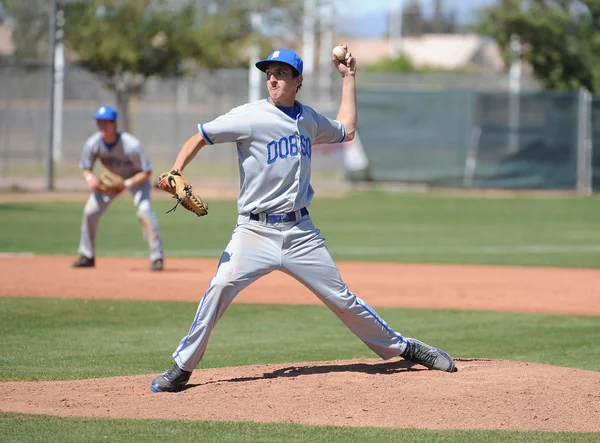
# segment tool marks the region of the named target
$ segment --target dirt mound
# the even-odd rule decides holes
[[[154,393],[149,389],[150,375],[56,382],[0,382],[1,411],[56,415],[60,416],[269,422],[290,422],[311,425],[370,426],[398,428],[447,429],[486,429],[600,432],[600,373],[531,363],[497,360],[457,360],[458,372],[452,374],[428,370],[401,360],[391,362],[369,359],[346,361],[294,363],[196,370],[186,391],[177,393]]]
[[[196,370],[188,389],[176,394],[150,392],[149,382],[156,374],[87,380],[52,382],[0,382],[0,411],[72,416],[273,422],[290,422],[314,425],[369,426],[396,428],[532,430],[600,432],[600,372],[502,360],[457,360],[458,372],[451,374],[426,370],[402,360],[387,362],[371,359],[283,364]],[[339,263],[339,269],[351,289],[374,306],[445,308],[600,315],[600,270],[446,265],[418,265],[379,263]],[[172,299],[198,301],[199,293],[187,288],[206,285],[216,269],[217,259],[167,259],[165,272],[149,273],[147,258],[120,258],[98,257],[96,269],[73,269],[69,266],[74,257],[48,257],[7,255],[0,257],[0,296],[12,296],[141,299],[153,300]],[[319,303],[316,297],[292,278],[282,273],[272,273],[251,286],[236,298],[236,303]]]

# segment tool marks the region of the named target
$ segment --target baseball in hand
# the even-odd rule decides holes
[[[343,46],[337,45],[339,46],[334,47],[332,51],[333,56],[342,63],[345,59],[346,55],[346,51]]]

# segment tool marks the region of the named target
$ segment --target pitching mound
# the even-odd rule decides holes
[[[447,429],[486,429],[600,432],[600,373],[531,363],[499,360],[457,360],[458,372],[452,374],[428,370],[401,360],[391,362],[369,359],[208,369],[195,371],[186,390],[178,393],[154,393],[148,388],[152,375],[55,382],[0,382],[0,411],[6,411],[64,416],[269,422],[290,422],[311,425],[370,426],[398,428]]]
[[[502,360],[457,360],[458,372],[452,374],[426,370],[402,360],[385,363],[376,359],[301,363],[196,370],[187,390],[174,394],[150,392],[149,382],[156,374],[87,380],[52,382],[0,382],[0,411],[71,416],[272,422],[291,422],[314,425],[365,426],[403,428],[454,429],[490,429],[600,432],[600,372]],[[443,308],[600,315],[600,270],[444,265],[418,265],[374,263],[340,263],[340,271],[351,288],[374,306]],[[172,299],[198,301],[198,293],[187,288],[206,285],[216,269],[217,259],[167,259],[165,272],[149,273],[147,258],[98,258],[96,269],[73,269],[69,266],[74,257],[46,257],[0,256],[0,296],[103,298]],[[273,273],[251,286],[236,298],[236,303],[319,303],[314,296],[291,277],[281,273]]]

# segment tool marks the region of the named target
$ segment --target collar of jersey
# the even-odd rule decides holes
[[[117,133],[116,141],[114,143],[110,144],[106,143],[102,137],[100,137],[101,140],[103,144],[106,148],[110,150],[111,149],[120,141],[121,134],[119,133]]]
[[[270,96],[269,98],[268,96],[267,101],[276,108],[283,113],[288,117],[296,121],[300,118],[303,112],[303,107],[300,102],[296,100],[294,103],[294,107],[297,105],[299,109],[299,113],[298,113],[295,118],[290,116],[282,110],[276,105],[274,105],[270,100]]]

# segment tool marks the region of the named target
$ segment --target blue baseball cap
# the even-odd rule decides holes
[[[117,112],[113,107],[105,105],[103,105],[96,110],[95,115],[95,119],[100,120],[105,120],[116,121],[118,116]]]
[[[278,62],[290,65],[298,74],[302,74],[303,70],[303,62],[301,58],[293,51],[288,49],[281,48],[274,51],[269,55],[267,59],[261,60],[256,62],[255,66],[261,71],[265,72],[268,65],[274,62]]]

